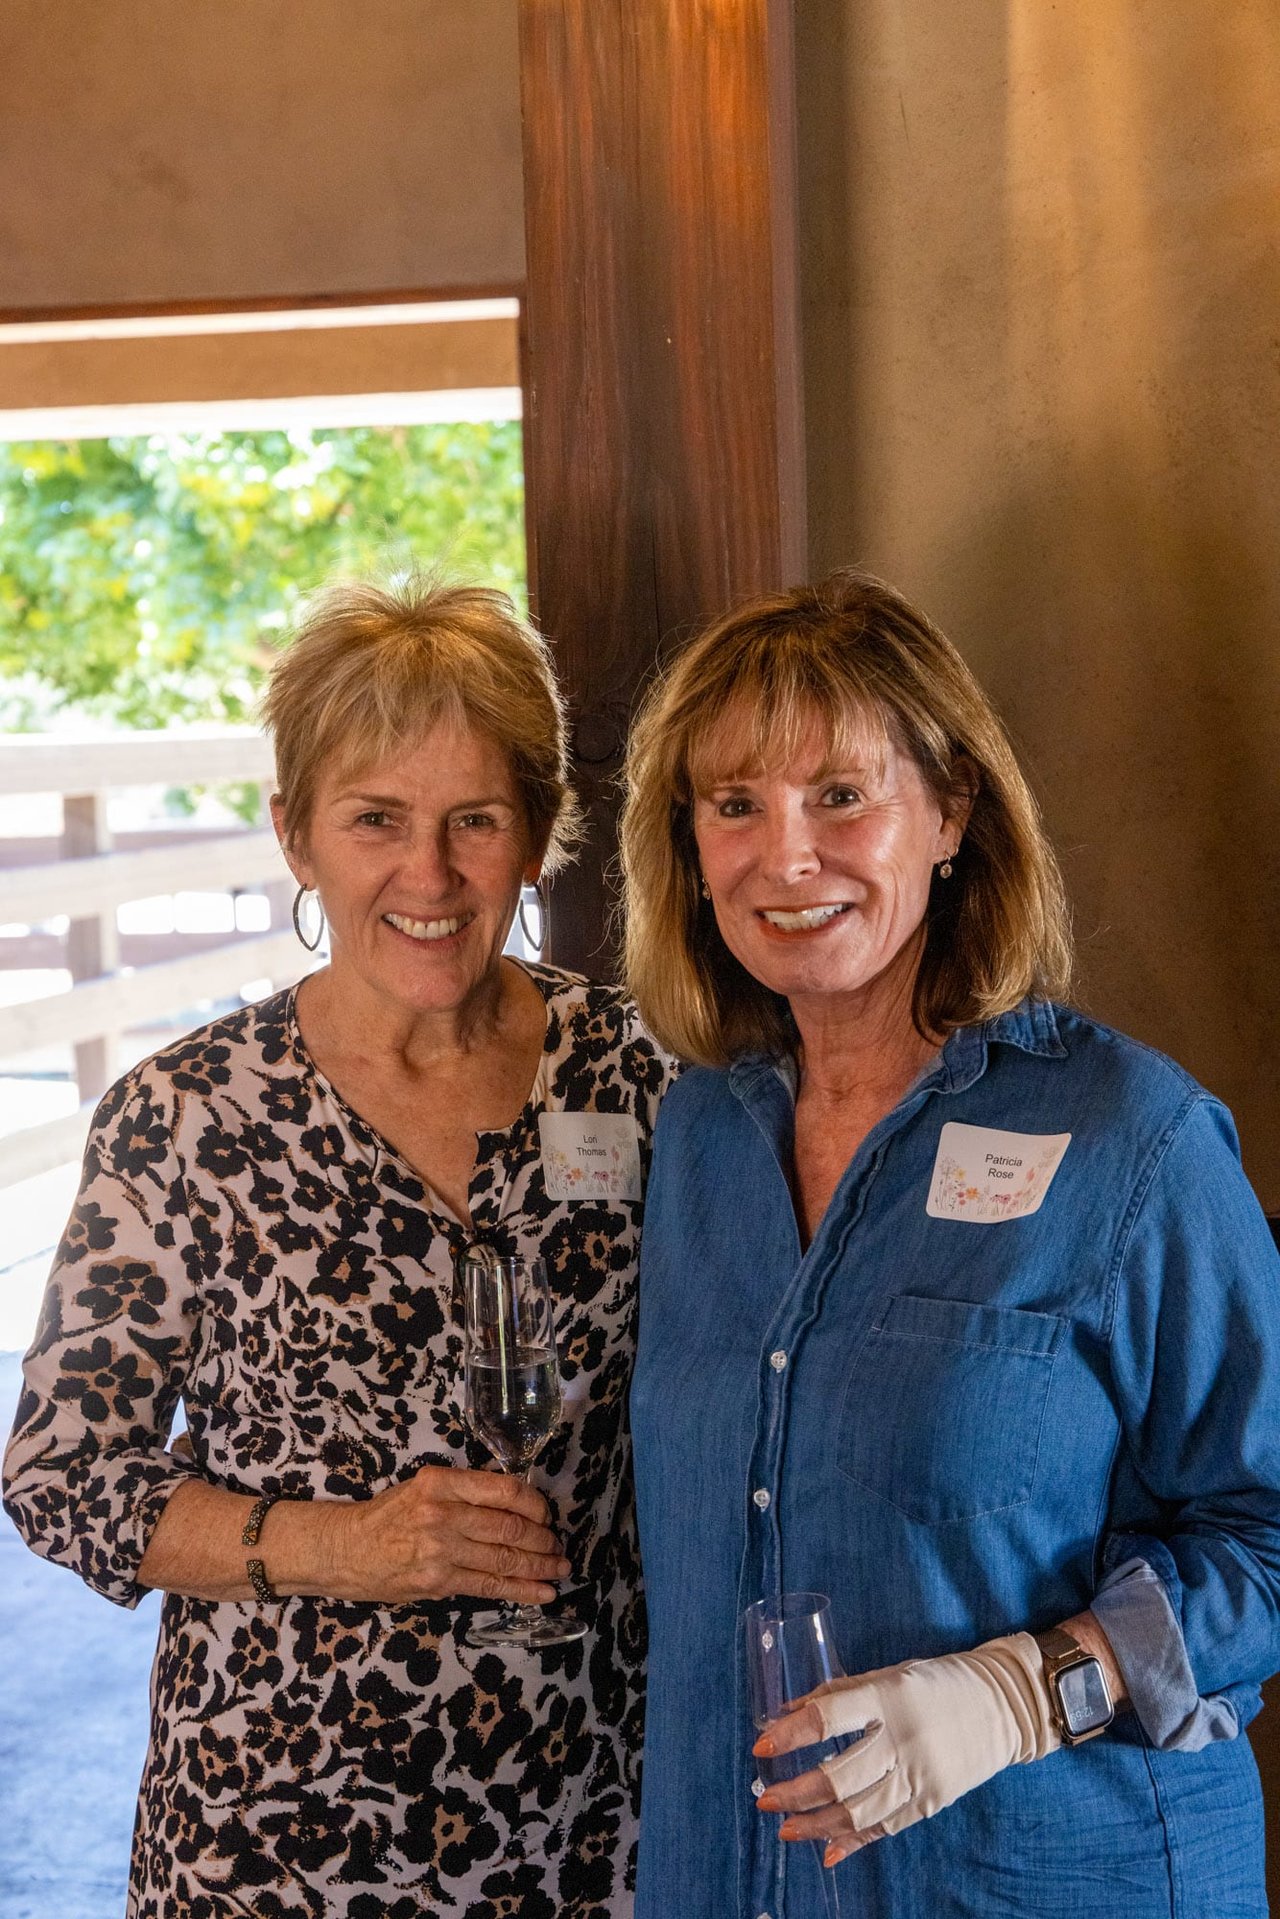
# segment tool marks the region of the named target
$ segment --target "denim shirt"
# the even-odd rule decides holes
[[[1092,1604],[1109,1634],[1135,1706],[1103,1737],[1000,1775],[931,1819],[865,1849],[836,1869],[846,1914],[900,1916],[1264,1914],[1260,1794],[1247,1740],[1233,1736],[1259,1707],[1258,1684],[1280,1664],[1280,1261],[1239,1161],[1230,1115],[1171,1061],[1068,1010],[1033,1002],[981,1028],[963,1029],[854,1155],[807,1251],[801,1249],[790,1186],[795,1099],[787,1070],[763,1057],[684,1075],[660,1113],[642,1249],[641,1322],[632,1416],[651,1643],[637,1919],[820,1919],[825,1910],[813,1849],[776,1840],[777,1818],[756,1812],[739,1617],[751,1601],[786,1589],[827,1592],[846,1672],[962,1649],[1013,1629],[1044,1630]],[[941,1135],[948,1122],[1043,1142],[1071,1137],[1046,1183],[1007,1214],[981,1200]]]

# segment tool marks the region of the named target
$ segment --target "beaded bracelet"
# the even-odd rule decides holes
[[[251,1508],[241,1535],[241,1544],[247,1547],[257,1546],[266,1515],[276,1502],[276,1496],[263,1496],[258,1499]],[[261,1558],[256,1557],[246,1560],[246,1571],[256,1599],[262,1603],[273,1603],[278,1596],[271,1587],[266,1576],[264,1563]]]

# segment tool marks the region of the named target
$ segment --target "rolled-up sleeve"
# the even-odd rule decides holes
[[[87,1144],[80,1190],[51,1272],[34,1341],[24,1361],[24,1382],[4,1463],[4,1507],[32,1551],[77,1572],[91,1587],[123,1606],[135,1606],[144,1591],[136,1576],[152,1532],[175,1486],[198,1473],[194,1464],[165,1450],[198,1324],[200,1288],[183,1178],[173,1141],[173,1115],[148,1086],[126,1079],[111,1090],[98,1108]]]
[[[1280,1263],[1267,1223],[1243,1172],[1230,1116],[1216,1101],[1197,1095],[1171,1126],[1136,1193],[1118,1245],[1111,1353],[1127,1451],[1094,1610],[1113,1647],[1143,1733],[1154,1746],[1186,1750],[1235,1734],[1251,1715],[1257,1685],[1280,1666]]]

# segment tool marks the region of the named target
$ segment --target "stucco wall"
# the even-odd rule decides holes
[[[124,0],[4,0],[0,20],[0,309],[511,285],[522,278],[524,243],[515,0]]]
[[[1171,1052],[1235,1108],[1250,1172],[1269,1210],[1280,1211],[1280,16],[1271,0],[1012,1],[1002,8],[956,7],[947,0],[799,0],[800,132],[812,566],[862,560],[898,583],[942,621],[996,697],[1032,767],[1075,902],[1083,1000],[1103,1017]]]

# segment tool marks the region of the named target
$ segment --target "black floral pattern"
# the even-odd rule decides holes
[[[549,1008],[543,1086],[508,1132],[485,1134],[469,1200],[475,1233],[500,1247],[548,1256],[564,1363],[567,1417],[538,1468],[576,1573],[565,1601],[592,1623],[586,1640],[538,1654],[467,1649],[471,1605],[367,1606],[297,1598],[262,1607],[166,1596],[155,1663],[152,1735],[135,1830],[130,1919],[331,1919],[620,1919],[631,1910],[644,1647],[624,1405],[634,1332],[639,1203],[554,1202],[544,1187],[537,1117],[542,1108],[633,1113],[646,1172],[652,1123],[671,1070],[619,994],[547,968],[530,968]],[[208,1027],[128,1074],[102,1101],[86,1155],[83,1186],[55,1265],[8,1455],[6,1506],[32,1546],[122,1605],[138,1602],[137,1567],[167,1497],[191,1473],[247,1493],[366,1498],[426,1463],[487,1465],[460,1417],[461,1342],[452,1265],[468,1234],[426,1194],[422,1181],[314,1071],[286,992]],[[165,1449],[179,1396],[185,1403],[191,1451]]]

